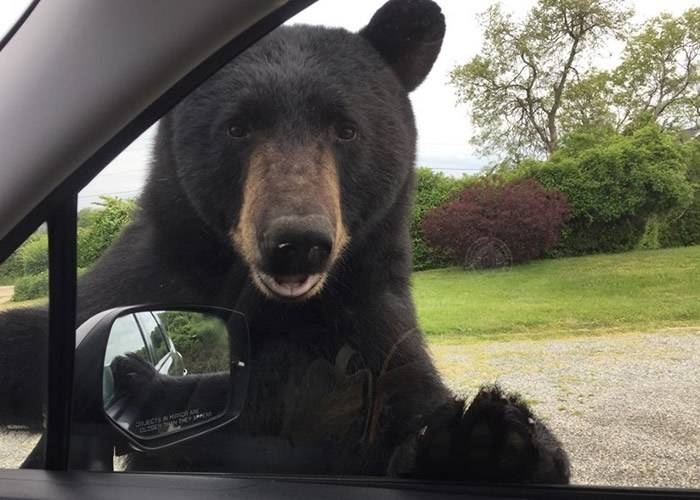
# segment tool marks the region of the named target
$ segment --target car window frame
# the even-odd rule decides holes
[[[136,326],[140,338],[148,356],[148,361],[153,364],[153,358],[154,360],[153,354],[146,340],[143,329],[138,320],[138,317],[134,314],[130,314],[123,317],[124,318],[131,318]]]
[[[158,370],[161,363],[168,355],[170,353],[169,348],[164,355],[159,358],[158,359],[155,347],[149,334],[146,330],[146,326],[142,322],[139,315],[151,315],[150,311],[145,311],[133,314],[135,320],[138,326],[148,350],[152,364]],[[162,337],[164,337],[162,330],[156,321],[156,326]],[[168,348],[167,340],[165,344]]]
[[[27,6],[19,18],[16,19],[14,23],[6,33],[4,33],[0,39],[0,52],[4,47],[12,38],[22,26],[29,17],[40,0],[32,0]]]
[[[50,193],[0,241],[0,259],[4,259],[42,223],[47,221],[49,238],[49,305],[49,393],[47,419],[47,451],[45,469],[56,471],[67,471],[70,428],[72,381],[76,325],[77,239],[77,195],[80,190],[143,132],[220,68],[261,37],[317,0],[290,0],[214,53],[162,95],[104,144],[63,182]],[[327,478],[266,474],[262,478],[274,481],[288,481],[299,483],[387,487],[429,492],[437,491],[505,497],[576,498],[644,497],[649,498],[692,498],[697,496],[699,490],[685,490],[673,488],[615,488],[577,485],[573,486],[527,485],[520,484],[502,485],[399,480],[383,478]],[[35,0],[17,24],[0,44],[0,49],[20,27],[39,0]],[[27,478],[35,478],[37,471],[0,471],[0,477],[21,477],[23,472]],[[237,477],[236,473],[230,473],[225,477]],[[140,472],[139,476],[148,476],[148,472]]]
[[[177,351],[177,350],[169,335],[167,333],[165,327],[160,319],[158,315],[151,311],[152,316],[159,327],[167,343],[170,353]]]

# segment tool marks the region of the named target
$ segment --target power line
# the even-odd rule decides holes
[[[111,196],[123,194],[136,194],[141,192],[141,188],[136,190],[123,191],[113,192],[105,192],[92,194],[80,195],[79,193],[78,199],[98,198],[104,196]]]
[[[438,170],[451,171],[466,171],[477,172],[481,171],[484,167],[468,167],[464,168],[450,167],[420,167],[423,168],[428,168],[434,171]]]

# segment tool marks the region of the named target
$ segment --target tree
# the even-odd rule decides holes
[[[646,113],[665,129],[681,129],[697,126],[700,122],[700,6],[689,10],[677,18],[665,13],[647,21],[638,33],[629,40],[625,48],[622,63],[612,72],[611,79],[615,88],[616,104],[623,110],[620,123],[625,124]]]
[[[540,0],[522,22],[516,22],[497,5],[490,7],[482,16],[484,28],[484,43],[480,53],[465,65],[456,67],[451,74],[451,83],[456,87],[458,100],[471,105],[472,119],[479,131],[471,140],[485,153],[502,152],[513,158],[529,155],[537,157],[549,156],[557,149],[560,139],[560,115],[565,94],[574,76],[584,72],[584,55],[611,37],[620,36],[624,33],[631,11],[623,7],[622,0]]]
[[[565,91],[560,116],[560,121],[563,137],[572,133],[577,135],[584,131],[592,134],[596,131],[619,132],[625,122],[627,114],[620,107],[619,98],[616,97],[615,87],[610,72],[593,69],[586,74],[579,77],[572,81]]]
[[[562,109],[562,127],[567,133],[582,128],[611,127],[617,132],[634,130],[654,121],[665,130],[680,130],[697,128],[700,124],[700,8],[692,8],[677,18],[664,14],[649,20],[627,42],[620,65],[612,71],[591,71],[572,82],[565,93]]]

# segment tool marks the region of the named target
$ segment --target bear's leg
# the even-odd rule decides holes
[[[560,443],[546,426],[536,419],[524,402],[518,396],[503,393],[498,387],[486,387],[481,389],[471,404],[465,409],[466,401],[455,400],[446,404],[432,415],[419,435],[412,438],[395,453],[390,466],[390,473],[434,479],[567,484],[570,478],[570,468],[568,458]]]
[[[26,309],[16,309],[0,314],[0,426],[16,426],[37,432],[43,429],[43,410],[46,403],[47,333],[48,327],[48,308],[28,308]]]

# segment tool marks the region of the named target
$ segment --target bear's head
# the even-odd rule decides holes
[[[440,50],[446,26],[440,8],[430,0],[392,0],[385,4],[359,33],[322,27],[298,26],[279,28],[243,53],[182,102],[164,119],[159,131],[159,147],[169,149],[170,166],[184,196],[205,225],[232,246],[246,264],[257,287],[269,297],[289,301],[305,300],[321,290],[334,265],[352,245],[359,244],[383,221],[404,191],[412,188],[416,134],[408,93],[416,88],[428,74]]]

